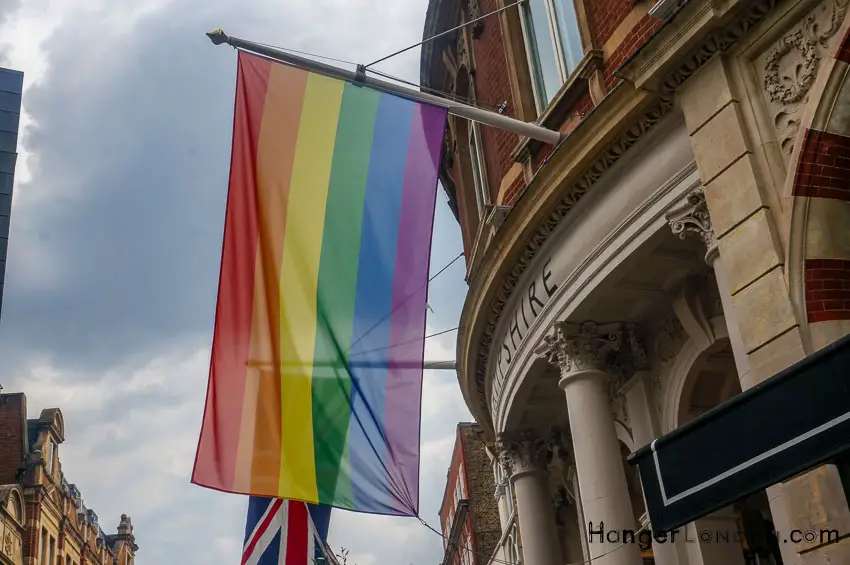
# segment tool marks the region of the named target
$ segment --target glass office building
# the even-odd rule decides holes
[[[17,144],[22,96],[23,78],[23,73],[15,70],[0,68],[0,314],[2,310],[2,303],[8,245],[12,196],[17,152]]]

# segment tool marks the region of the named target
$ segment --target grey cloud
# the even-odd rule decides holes
[[[54,202],[32,217],[13,215],[2,341],[3,345],[14,349],[33,348],[51,351],[61,363],[84,368],[104,367],[130,353],[156,348],[186,333],[209,332],[213,319],[230,146],[235,58],[232,50],[212,47],[201,31],[213,26],[214,15],[197,19],[170,13],[167,18],[150,19],[138,25],[131,35],[118,40],[93,41],[93,36],[105,30],[83,26],[64,26],[47,44],[52,71],[45,82],[27,93],[27,106],[39,125],[23,142],[37,157],[34,179],[20,191],[49,191]],[[63,266],[60,286],[55,290],[30,289],[15,273],[16,241],[23,238],[42,246]]]
[[[180,1],[136,24],[126,35],[114,31],[116,20],[88,13],[62,25],[45,45],[49,66],[43,82],[27,91],[26,108],[38,125],[20,141],[35,158],[32,181],[16,186],[18,200],[26,203],[13,212],[0,339],[0,376],[5,377],[43,351],[74,380],[110,386],[104,372],[133,360],[155,357],[175,346],[205,347],[210,341],[214,311],[231,135],[236,54],[229,48],[211,46],[203,33],[221,26],[234,35],[366,63],[420,38],[426,2],[294,2]],[[174,385],[119,395],[95,410],[63,406],[69,430],[62,457],[70,480],[76,480],[108,530],[118,515],[136,504],[149,508],[135,517],[140,539],[139,563],[229,563],[236,555],[217,555],[212,539],[243,538],[245,498],[205,490],[162,470],[170,464],[158,448],[175,435],[190,437],[182,457],[193,458],[206,374],[176,375],[172,379],[194,379],[192,387]],[[397,546],[364,518],[361,530],[330,532],[334,540],[350,540],[355,552],[375,552],[379,562],[428,563],[438,559],[442,544],[437,536],[420,528],[409,546]],[[434,331],[455,327],[465,291],[462,260],[431,284],[429,324]],[[459,231],[441,193],[435,223],[431,271],[441,268],[460,252]],[[423,461],[421,485],[423,515],[433,524],[444,481],[449,453],[435,463]],[[18,268],[31,248],[47,255],[56,267],[59,279],[55,285],[34,285]],[[454,402],[432,422],[423,422],[423,442],[447,437],[461,417]],[[379,66],[388,73],[415,80],[418,75],[418,49]],[[27,381],[3,384],[25,392]],[[191,408],[180,414],[180,403],[191,397]],[[107,430],[126,425],[125,438]],[[140,457],[149,457],[149,465],[132,467]],[[170,416],[166,426],[157,422],[164,414]]]

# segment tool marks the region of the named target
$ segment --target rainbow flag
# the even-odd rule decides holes
[[[418,515],[420,410],[430,245],[446,110],[239,52],[233,143],[217,308],[205,411],[192,478],[194,484],[229,492],[295,500],[379,514]]]

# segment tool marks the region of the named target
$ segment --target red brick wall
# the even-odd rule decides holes
[[[503,205],[507,205],[510,206],[514,204],[519,194],[526,186],[523,176],[521,174],[507,189],[504,195],[503,201]]]
[[[850,201],[850,137],[810,129],[806,131],[795,175],[793,194],[797,196],[804,196],[828,198]]]
[[[604,73],[606,85],[609,89],[613,88],[620,80],[613,76],[614,72],[632,55],[655,33],[660,29],[662,22],[658,19],[646,14],[633,28],[624,38],[620,44],[611,55],[604,65]]]
[[[35,526],[40,521],[41,513],[41,496],[36,494],[26,500],[26,508],[27,528],[24,534],[25,538],[23,545],[23,556],[25,560],[32,558],[34,563],[38,558],[39,539],[41,533],[40,529]]]
[[[809,323],[835,320],[850,320],[850,260],[832,259],[806,259],[805,264],[806,303]]]
[[[611,37],[613,33],[631,11],[633,3],[632,0],[588,0],[585,5],[588,16],[590,26],[595,37],[597,45],[602,46]]]
[[[463,458],[461,443],[456,439],[449,469],[447,475],[447,480],[442,504],[439,512],[441,532],[445,532],[445,526],[450,512],[453,508],[454,504],[454,495],[460,464]]]
[[[474,83],[479,105],[494,112],[503,101],[508,101],[505,115],[516,117],[513,99],[511,93],[507,61],[498,18],[493,17],[484,20],[483,30],[479,37],[471,40],[475,70]],[[514,134],[496,128],[481,126],[489,187],[491,192],[491,201],[495,199],[502,179],[512,164],[510,155],[518,142],[518,137]],[[480,7],[482,14],[498,10],[495,0],[482,0]]]
[[[26,402],[23,394],[0,394],[0,428],[3,432],[0,436],[0,484],[11,484],[16,482],[15,477],[18,470],[24,463],[25,455],[23,445],[25,431],[24,426],[26,407]]]

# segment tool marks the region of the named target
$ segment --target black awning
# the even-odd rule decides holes
[[[658,438],[629,456],[629,463],[638,466],[653,531],[670,531],[765,488],[818,465],[850,447],[850,336],[847,336],[668,434]]]

